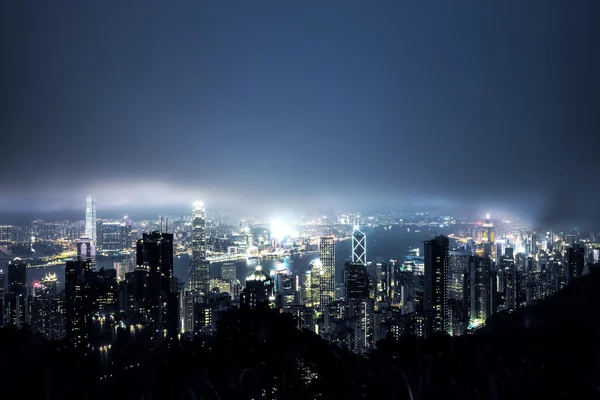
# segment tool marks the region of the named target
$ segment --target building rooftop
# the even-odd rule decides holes
[[[249,281],[264,281],[272,279],[263,271],[261,265],[257,266],[255,270],[246,280]]]

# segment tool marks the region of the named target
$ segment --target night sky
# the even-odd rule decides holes
[[[599,198],[600,100],[600,3],[594,0],[436,1],[261,1],[8,1],[0,5],[1,74],[0,211],[83,209],[86,193],[97,196],[99,211],[136,209],[187,210],[196,198],[204,200],[209,208],[257,212],[327,210],[341,207],[454,208],[484,212],[502,210],[528,215],[538,223],[600,223]]]

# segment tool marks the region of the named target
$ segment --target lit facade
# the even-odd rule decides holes
[[[62,309],[62,301],[58,295],[57,286],[57,278],[56,274],[47,274],[41,282],[34,282],[33,291],[29,306],[31,314],[30,321],[33,331],[41,334],[48,340],[57,340],[63,338]]]
[[[484,254],[489,257],[495,261],[496,259],[496,251],[495,236],[494,225],[488,216],[484,222],[482,228],[483,228],[482,233],[482,241],[484,248]]]
[[[320,242],[320,259],[322,267],[322,273],[320,277],[320,298],[319,303],[320,311],[323,311],[327,305],[335,300],[335,240],[333,236],[327,236],[325,237],[321,237]]]
[[[295,271],[285,270],[275,272],[275,289],[278,307],[286,309],[291,307],[299,303],[298,280],[298,275],[293,272]]]
[[[13,227],[10,225],[0,225],[0,247],[5,247],[11,245],[13,242]]]
[[[227,262],[222,264],[221,269],[221,277],[226,280],[233,282],[237,279],[236,268],[236,264],[234,263]]]
[[[210,264],[206,259],[206,212],[204,204],[200,201],[194,202],[192,213],[192,257],[189,274],[190,278],[190,290],[199,292],[201,296],[207,296],[209,291],[210,271]]]
[[[90,239],[93,245],[96,246],[97,242],[96,212],[96,206],[95,199],[89,195],[86,200],[85,232],[86,236]]]
[[[352,263],[357,264],[366,265],[367,261],[366,250],[366,235],[359,230],[359,225],[355,225],[352,237]]]
[[[98,232],[97,245],[100,252],[104,254],[117,254],[131,248],[131,226],[123,222],[117,221],[98,221],[97,226]]]
[[[471,322],[476,321],[484,321],[492,315],[495,310],[494,303],[496,275],[492,270],[490,257],[483,257],[475,256],[470,258],[470,268],[468,285],[470,290],[469,297],[470,302],[469,313],[469,319]],[[516,296],[515,292],[512,296]]]

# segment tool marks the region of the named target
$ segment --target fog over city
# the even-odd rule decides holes
[[[214,208],[240,213],[313,212],[349,208],[439,209],[475,212],[502,210],[528,219],[534,224],[583,224],[600,222],[600,214],[591,202],[600,192],[589,176],[599,168],[599,77],[598,40],[596,14],[583,7],[568,7],[562,1],[503,2],[499,4],[471,2],[464,8],[445,1],[426,11],[421,6],[389,0],[368,8],[361,2],[328,2],[316,8],[274,1],[228,5],[217,2],[186,2],[174,6],[163,2],[143,2],[143,7],[109,7],[102,3],[40,3],[35,6],[10,1],[1,6],[2,44],[9,62],[2,63],[3,97],[0,211],[77,211],[85,194],[95,195],[102,210],[113,213],[142,211],[152,214],[187,210],[194,199],[201,198]]]

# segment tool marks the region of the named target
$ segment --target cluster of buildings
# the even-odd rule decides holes
[[[179,287],[173,273],[173,234],[156,231],[145,233],[136,241],[134,263],[119,263],[116,269],[96,269],[97,241],[107,227],[96,223],[95,204],[87,198],[85,236],[76,241],[76,256],[66,262],[64,276],[60,290],[56,274],[49,274],[44,278],[28,287],[27,282],[28,263],[19,257],[8,262],[6,278],[0,270],[0,325],[13,325],[18,328],[29,327],[49,340],[63,340],[66,346],[80,356],[96,355],[108,361],[111,347],[119,335],[145,335],[153,346],[172,344],[178,340],[180,323]],[[111,229],[121,241],[123,229]],[[121,242],[115,241],[121,249]],[[115,225],[120,228],[125,225]]]
[[[27,287],[27,262],[19,258],[12,259],[0,274],[0,324],[21,327],[27,325],[50,340],[64,339],[67,345],[82,355],[95,354],[108,361],[112,345],[119,335],[145,335],[152,347],[175,345],[179,340],[196,338],[216,334],[221,313],[234,308],[251,309],[270,307],[294,315],[299,329],[311,330],[325,339],[362,355],[374,347],[380,339],[409,335],[428,337],[438,332],[456,335],[468,333],[484,325],[487,318],[497,312],[535,304],[600,265],[600,244],[592,240],[580,240],[574,233],[538,235],[534,232],[519,232],[497,238],[494,225],[489,219],[476,227],[475,240],[462,240],[438,235],[424,243],[422,258],[416,248],[402,261],[367,258],[367,238],[355,221],[349,249],[351,256],[336,277],[336,248],[341,242],[333,235],[321,235],[316,246],[319,255],[306,270],[263,270],[259,265],[241,285],[234,262],[224,262],[217,277],[211,277],[208,256],[206,208],[202,202],[194,202],[191,219],[191,254],[188,282],[183,282],[174,276],[173,263],[177,240],[167,227],[142,234],[135,242],[135,257],[129,261],[117,263],[115,269],[95,269],[97,247],[107,251],[120,251],[131,239],[131,230],[126,222],[99,224],[96,219],[94,201],[87,199],[85,235],[76,241],[76,255],[65,264],[64,287],[59,287],[57,275],[51,274]]]
[[[335,240],[331,237],[320,237],[320,259],[313,261],[308,271],[275,271],[270,274],[258,269],[248,280],[240,301],[240,307],[256,308],[262,304],[294,315],[300,328],[314,331],[327,340],[360,354],[374,348],[379,340],[390,337],[400,338],[409,335],[426,338],[440,332],[455,335],[468,334],[484,326],[486,319],[498,312],[535,304],[566,286],[571,281],[600,266],[600,244],[594,241],[580,240],[573,234],[548,235],[544,239],[531,232],[512,235],[497,239],[493,224],[489,219],[478,226],[477,241],[469,241],[461,244],[446,236],[437,236],[424,243],[422,258],[414,249],[405,261],[376,259],[368,262],[365,234],[356,226],[352,238],[352,258],[345,263],[342,277],[335,277]]]

